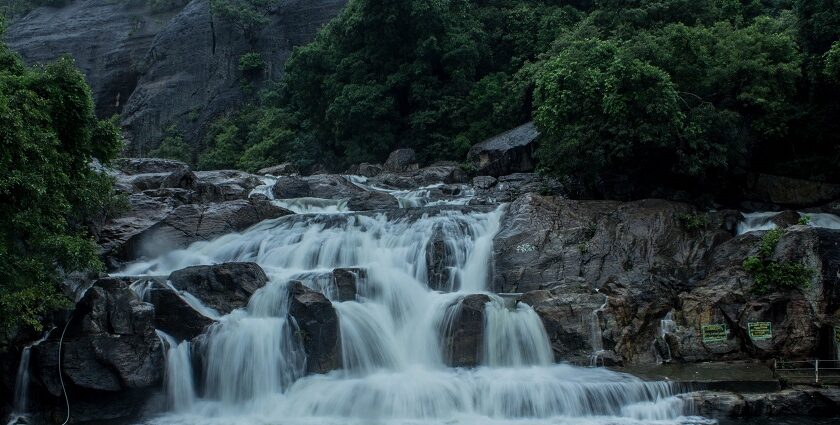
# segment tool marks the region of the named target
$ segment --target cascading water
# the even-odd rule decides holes
[[[737,225],[736,234],[739,235],[753,231],[770,230],[778,227],[772,220],[781,213],[779,212],[755,212],[753,213],[742,213],[744,219]],[[840,218],[836,215],[828,213],[811,213],[799,212],[800,217],[807,217],[807,225],[812,227],[832,229],[840,229]]]
[[[167,399],[167,406],[172,410],[180,412],[190,409],[194,403],[196,398],[194,379],[192,375],[192,371],[190,345],[189,341],[178,342],[172,337],[164,332],[158,330],[157,333],[167,350],[165,355],[166,359],[165,381],[164,386]]]
[[[645,381],[603,369],[585,369],[553,364],[553,354],[540,319],[532,308],[520,302],[509,308],[500,296],[487,292],[492,267],[493,238],[499,229],[503,208],[488,210],[451,207],[395,211],[387,213],[330,213],[289,216],[261,223],[240,234],[232,234],[129,266],[125,275],[163,275],[187,266],[235,261],[256,261],[268,274],[270,282],[252,296],[248,306],[220,318],[192,347],[162,335],[167,344],[167,394],[172,411],[146,421],[153,424],[318,424],[530,424],[585,423],[590,424],[679,423],[684,408],[670,383]],[[325,374],[305,376],[306,360],[295,324],[289,317],[288,282],[298,281],[329,296],[339,317],[342,369]],[[448,367],[443,337],[456,325],[464,298],[474,294],[486,294],[482,346],[476,347],[481,366],[472,369]],[[335,268],[364,269],[366,278],[357,280],[356,299],[339,302],[329,276]],[[431,289],[432,274],[446,272],[444,292]],[[445,271],[435,268],[434,256],[445,255]],[[190,351],[201,360],[190,362]]]
[[[592,352],[590,355],[590,367],[597,367],[599,359],[604,354],[603,341],[603,334],[600,322],[600,315],[608,305],[609,297],[605,295],[604,298],[604,303],[598,308],[591,313],[590,332],[590,343],[592,348]]]
[[[16,423],[26,417],[28,411],[29,401],[29,387],[31,382],[30,373],[30,368],[31,352],[32,348],[38,345],[47,339],[52,331],[52,330],[45,332],[41,338],[33,343],[27,346],[22,350],[21,357],[16,374],[15,381],[11,418],[9,422],[11,424]]]

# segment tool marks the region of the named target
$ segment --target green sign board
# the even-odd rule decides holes
[[[772,339],[772,326],[770,322],[748,322],[748,332],[751,339],[756,340],[768,340]]]
[[[722,342],[726,340],[728,331],[726,325],[722,324],[711,324],[707,325],[702,325],[702,338],[704,343],[713,343]]]
[[[840,348],[840,327],[836,327],[834,329],[834,333],[835,343],[837,346],[839,350]]]

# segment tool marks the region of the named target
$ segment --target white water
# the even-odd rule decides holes
[[[167,407],[173,411],[180,412],[189,410],[195,402],[196,398],[195,386],[192,374],[192,365],[189,341],[178,342],[171,336],[158,329],[157,333],[166,348],[166,364],[164,388],[167,398]]]
[[[268,285],[255,293],[247,307],[222,317],[193,347],[167,339],[166,388],[170,411],[144,423],[193,425],[216,424],[326,425],[541,424],[680,424],[684,407],[671,383],[649,382],[603,369],[591,369],[553,364],[553,354],[539,316],[522,302],[509,307],[501,297],[487,292],[492,270],[493,237],[499,230],[503,208],[491,212],[433,211],[393,220],[385,214],[370,215],[347,213],[297,215],[263,222],[244,232],[201,243],[126,268],[125,275],[163,275],[186,266],[250,260],[261,265],[271,279]],[[305,376],[306,360],[295,323],[288,317],[288,283],[294,279],[329,295],[338,314],[343,368],[324,375]],[[447,353],[443,338],[456,325],[465,296],[485,293],[491,300],[485,305],[483,344],[475,349],[482,366],[472,369],[446,367]],[[329,275],[335,267],[365,268],[367,277],[358,281],[355,301],[337,302]],[[427,259],[434,238],[442,234],[448,272],[445,292],[431,290]],[[201,354],[199,363],[190,359],[190,351]]]
[[[598,308],[592,311],[590,325],[590,343],[592,348],[592,352],[590,355],[590,367],[597,367],[600,357],[604,354],[603,339],[603,333],[600,322],[600,315],[606,308],[609,302],[609,297],[605,295],[604,298],[604,303]]]
[[[752,213],[742,213],[744,219],[737,225],[736,234],[739,235],[749,232],[756,231],[771,230],[779,227],[771,221],[781,212],[756,212]],[[800,217],[808,216],[809,220],[808,225],[812,227],[832,229],[840,229],[840,219],[837,215],[826,213],[811,213],[799,212]]]
[[[344,178],[349,182],[366,191],[387,193],[395,197],[399,204],[400,208],[409,208],[451,205],[467,205],[476,193],[471,186],[463,184],[455,185],[450,185],[455,194],[432,197],[434,191],[441,190],[446,185],[439,183],[415,189],[406,190],[390,189],[369,183],[365,176],[345,175]],[[275,199],[271,188],[277,179],[267,175],[261,179],[263,184],[253,189],[249,196],[262,195],[271,200],[276,205],[299,214],[332,214],[342,212],[349,212],[346,199],[327,199],[310,197],[286,199]]]
[[[672,356],[670,346],[668,343],[667,336],[676,332],[677,328],[676,322],[673,319],[674,310],[670,310],[660,322],[659,338],[665,350],[663,357],[659,359],[661,363],[666,363],[672,361]],[[658,352],[654,350],[658,357],[659,356]]]
[[[31,349],[46,340],[52,331],[52,329],[43,334],[40,339],[27,346],[22,350],[21,357],[16,374],[12,407],[12,414],[9,422],[10,424],[19,422],[27,417],[29,401],[29,387],[31,383],[30,371]]]

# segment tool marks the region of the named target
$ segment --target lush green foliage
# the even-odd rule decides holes
[[[833,118],[840,114],[840,9],[834,0],[564,0],[351,0],[343,12],[320,32],[314,43],[295,49],[282,81],[266,85],[260,97],[251,101],[243,113],[222,117],[222,126],[235,127],[239,140],[230,140],[231,131],[213,133],[208,143],[215,164],[255,166],[292,160],[303,166],[318,161],[336,167],[360,161],[380,161],[395,147],[414,147],[423,161],[461,159],[471,144],[533,118],[543,133],[539,157],[543,171],[562,177],[572,176],[588,187],[595,187],[612,174],[627,180],[708,192],[724,186],[734,172],[748,170],[840,181],[839,121]]]
[[[272,6],[277,4],[279,0],[210,0],[211,10],[214,17],[217,17],[229,23],[235,27],[245,35],[253,40],[257,35],[258,31],[269,22],[269,13]]]
[[[189,146],[184,140],[182,135],[178,133],[176,128],[172,126],[165,131],[164,137],[160,145],[149,153],[151,157],[162,158],[177,160],[187,163],[192,163],[191,150]]]
[[[685,213],[679,215],[677,218],[680,225],[683,229],[689,232],[696,232],[708,228],[710,223],[708,214],[704,213]]]
[[[809,288],[815,271],[800,262],[773,260],[772,257],[776,248],[784,233],[782,229],[774,229],[767,232],[762,238],[758,255],[748,257],[743,263],[743,268],[750,274],[754,282],[751,290],[758,295],[766,294],[775,290]]]
[[[70,58],[65,58],[42,68],[28,68],[0,42],[0,167],[3,171],[0,175],[0,327],[8,328],[19,323],[37,327],[39,316],[47,311],[64,306],[66,301],[56,289],[61,273],[79,270],[94,270],[100,267],[95,244],[86,234],[85,223],[89,217],[98,216],[108,209],[113,191],[111,179],[92,170],[91,160],[106,161],[115,156],[120,148],[119,131],[111,121],[99,121],[95,118],[90,89]]]

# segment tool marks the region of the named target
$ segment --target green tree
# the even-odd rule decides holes
[[[0,175],[0,320],[5,329],[22,323],[39,328],[39,317],[50,310],[64,306],[68,301],[56,290],[63,272],[100,269],[96,246],[85,231],[85,219],[108,208],[113,190],[111,180],[93,170],[91,163],[96,160],[106,162],[115,156],[120,148],[119,132],[112,122],[96,120],[90,89],[70,58],[63,58],[45,67],[28,68],[4,44],[0,44],[0,167],[3,171]]]
[[[153,157],[171,159],[181,161],[187,163],[192,163],[192,149],[184,140],[182,135],[178,132],[176,126],[171,126],[164,132],[164,137],[160,145],[156,148],[149,152],[149,156]]]

